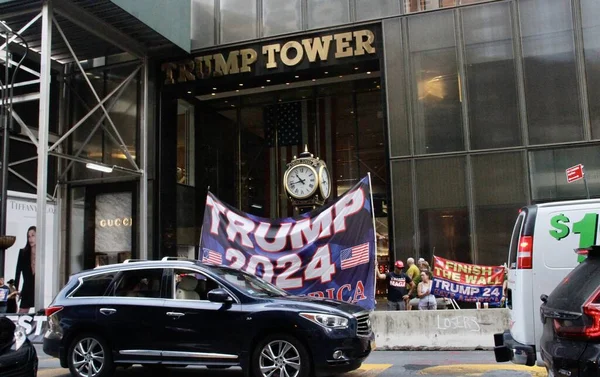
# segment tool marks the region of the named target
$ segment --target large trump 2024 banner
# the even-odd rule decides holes
[[[488,266],[468,264],[445,259],[440,257],[434,256],[433,267],[433,273],[434,277],[432,293],[437,296],[442,297],[447,297],[458,301],[469,302],[478,302],[499,303],[502,298],[502,290],[504,274],[504,270],[503,266]]]
[[[370,191],[369,178],[366,177],[332,204],[294,218],[270,219],[262,218],[242,212],[220,201],[210,192],[207,197],[199,257],[203,262],[224,265],[253,274],[293,294],[333,299],[357,304],[367,309],[374,309],[375,280],[375,237],[373,225],[373,211]]]

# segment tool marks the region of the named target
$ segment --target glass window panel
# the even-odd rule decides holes
[[[349,12],[349,0],[308,0],[308,26],[310,29],[347,23],[350,21]]]
[[[334,181],[338,196],[343,194],[362,178],[360,175],[360,165],[357,152],[358,146],[358,141],[356,115],[352,96],[339,94],[335,97],[328,97],[320,101],[320,109],[319,114],[328,114],[332,117],[335,136],[335,149],[334,156],[335,162],[334,171],[336,175]],[[321,124],[326,123],[319,120]],[[332,109],[328,111],[330,105]]]
[[[176,179],[178,184],[182,184],[190,186],[195,186],[195,137],[194,106],[183,100],[178,100],[177,127],[177,174]]]
[[[600,138],[600,101],[596,100],[600,97],[600,2],[596,0],[581,0],[583,24],[584,49],[586,68],[588,93],[592,131],[592,137],[596,139]]]
[[[454,21],[453,12],[438,12],[409,18],[410,60],[413,80],[414,120],[414,132],[416,153],[421,154],[464,150],[461,100],[460,95],[454,32]]]
[[[406,48],[402,45],[401,30],[401,22],[399,18],[384,21],[384,27],[385,31],[384,36],[385,66],[386,72],[385,76],[387,97],[395,100],[387,102],[387,118],[389,126],[390,152],[392,156],[405,156],[410,154],[410,143],[408,125],[408,117],[407,113],[405,67],[403,56],[403,52]]]
[[[298,31],[302,29],[302,23],[301,0],[288,0],[284,1],[278,0],[263,0],[263,31],[265,36],[268,36]]]
[[[462,12],[466,57],[466,64],[469,111],[469,120],[471,143],[472,149],[496,148],[513,146],[521,144],[517,98],[516,80],[512,40],[512,30],[509,3],[499,3],[482,6],[465,8]]]
[[[394,225],[394,237],[393,241],[394,249],[394,255],[397,260],[406,260],[407,258],[415,256],[414,233],[412,186],[411,165],[409,161],[395,161],[391,163],[392,175],[392,197]]]
[[[84,268],[85,259],[84,250],[84,244],[85,190],[84,186],[70,189],[69,208],[70,206],[69,227],[68,237],[69,247],[69,266],[68,273],[73,274],[82,271]]]
[[[215,0],[192,0],[191,7],[191,49],[193,50],[214,45],[215,43]]]
[[[529,154],[532,194],[532,200],[536,202],[555,200],[578,199],[586,198],[586,192],[583,180],[567,183],[565,170],[580,163],[584,165],[591,197],[600,196],[600,146],[580,147],[533,151]]]
[[[472,161],[476,227],[478,251],[477,263],[487,265],[499,265],[506,262],[506,254],[509,247],[513,227],[519,208],[527,204],[527,191],[525,179],[525,171],[523,154],[518,152],[497,154],[477,155],[472,157]]]
[[[271,179],[278,179],[270,170],[270,165],[274,165],[275,152],[274,148],[265,148],[266,143],[263,107],[246,107],[241,110],[240,116],[241,136],[241,184],[241,210],[258,216],[265,217],[271,216],[271,207],[275,208],[274,198],[278,197],[277,190],[282,190],[281,185],[269,185]],[[264,165],[269,160],[269,166]]]
[[[424,11],[446,8],[447,7],[454,7],[456,4],[456,0],[403,0],[405,13]]]
[[[257,38],[257,13],[256,0],[221,0],[220,3],[221,22],[220,26],[221,38],[221,43],[228,43]]]
[[[138,75],[127,86],[112,109],[109,113],[111,118],[124,142],[127,149],[133,159],[137,161],[137,155],[136,151],[139,120],[138,115]],[[107,136],[105,131],[104,146],[104,162],[110,165],[122,166],[132,168],[125,153],[114,139]],[[134,67],[124,67],[106,71],[106,93],[113,91],[133,71]],[[112,172],[110,176],[114,176],[116,172]],[[106,125],[110,127],[107,121]]]
[[[364,20],[377,18],[396,15],[400,14],[400,3],[396,0],[356,0],[356,16],[357,20]]]
[[[441,257],[471,263],[469,213],[468,215],[465,174],[466,167],[464,157],[445,158],[418,160],[416,165],[419,221],[420,243],[420,256],[431,262],[433,254]]]
[[[524,0],[519,2],[523,44],[525,83],[530,143],[537,144],[583,140],[582,120],[580,112],[575,59],[571,4],[570,0]]]

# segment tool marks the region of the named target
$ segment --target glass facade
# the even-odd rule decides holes
[[[340,26],[362,21],[413,13],[426,12],[441,9],[447,9],[461,5],[469,5],[494,0],[192,0],[191,25],[191,46],[193,50],[229,43],[251,40],[257,38],[274,36],[288,33],[334,26]]]
[[[523,205],[548,201],[586,198],[587,194],[582,182],[567,184],[565,169],[580,163],[585,165],[590,197],[598,197],[600,189],[597,142],[600,116],[596,100],[599,76],[598,44],[600,7],[595,1],[545,0],[524,0],[520,1],[500,1],[477,4],[472,1],[460,1],[460,5],[474,5],[446,10],[440,1],[439,11],[411,16],[383,20],[385,55],[387,116],[390,145],[391,187],[393,222],[393,257],[405,260],[409,257],[431,258],[433,254],[460,261],[496,265],[505,262],[511,231],[519,209]]]
[[[203,120],[196,119],[197,141],[212,137],[212,145],[196,146],[199,160],[196,187],[219,187],[220,196],[246,211],[273,217],[286,215],[289,210],[279,188],[269,183],[279,179],[290,152],[264,147],[266,107],[298,101],[307,126],[321,129],[308,143],[334,165],[337,195],[369,171],[382,202],[380,217],[390,235],[377,249],[390,248],[390,259],[439,256],[481,264],[502,264],[505,260],[512,227],[520,206],[544,201],[585,198],[587,194],[582,183],[567,184],[564,171],[568,166],[584,163],[591,197],[600,196],[600,143],[600,107],[595,100],[600,94],[600,6],[597,0],[354,0],[293,0],[280,4],[275,0],[244,2],[245,12],[240,12],[239,0],[195,0],[207,9],[202,13],[216,33],[193,34],[208,41],[196,46],[210,46],[371,20],[382,25],[383,32],[376,42],[380,49],[381,81],[360,80],[211,101],[205,100]],[[213,123],[237,136],[238,143],[233,145],[202,126]],[[234,184],[227,185],[224,176],[235,176]],[[261,166],[255,161],[269,161],[269,166]],[[209,10],[211,3],[221,8]]]

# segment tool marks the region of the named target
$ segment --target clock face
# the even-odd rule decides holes
[[[284,184],[289,194],[296,199],[303,199],[313,195],[316,191],[318,186],[316,170],[308,165],[301,164],[293,167],[286,173]]]
[[[327,168],[322,166],[320,169],[319,174],[319,182],[321,193],[323,199],[327,199],[330,196],[331,192],[331,185],[329,172]]]

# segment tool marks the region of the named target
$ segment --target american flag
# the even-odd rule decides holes
[[[220,265],[223,263],[221,254],[209,249],[203,248],[203,253],[202,262],[205,263]]]
[[[274,147],[297,146],[301,144],[302,140],[302,102],[290,102],[264,107],[265,135],[268,147]]]
[[[370,251],[369,243],[364,243],[341,251],[341,266],[342,270],[352,268],[362,264],[365,264],[369,262],[369,249]]]

